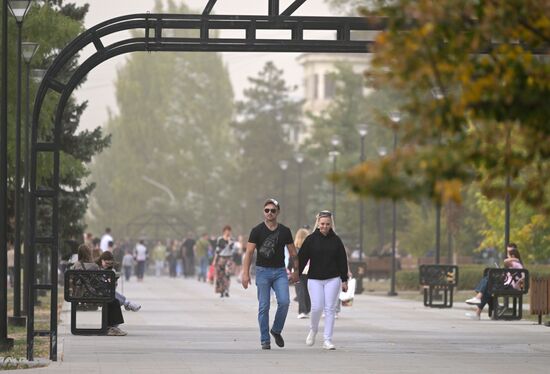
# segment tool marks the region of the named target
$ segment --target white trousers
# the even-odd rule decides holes
[[[324,340],[332,340],[336,309],[338,302],[338,298],[341,287],[341,279],[338,277],[330,279],[322,280],[308,279],[308,289],[311,301],[311,312],[310,327],[313,332],[317,333],[321,316],[324,310],[325,315],[324,334]]]

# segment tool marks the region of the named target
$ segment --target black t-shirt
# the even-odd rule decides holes
[[[190,238],[188,238],[183,242],[182,246],[184,247],[184,256],[189,257],[193,257],[194,255],[193,248],[195,245],[196,241]]]
[[[256,244],[257,255],[256,266],[277,268],[280,267],[284,267],[284,246],[293,243],[293,239],[292,234],[289,228],[279,223],[277,227],[273,232],[262,222],[251,230],[248,242]]]

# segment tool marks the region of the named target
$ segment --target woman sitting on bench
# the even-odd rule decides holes
[[[490,301],[491,297],[488,288],[488,277],[484,275],[475,289],[477,293],[474,297],[464,301],[468,304],[477,306],[475,313],[467,312],[466,316],[474,320],[480,320],[481,313],[485,305]],[[512,269],[523,269],[523,265],[520,254],[515,243],[510,243],[507,247],[507,257],[504,261],[504,267]]]

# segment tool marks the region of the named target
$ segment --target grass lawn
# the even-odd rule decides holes
[[[14,348],[7,352],[0,352],[0,356],[5,357],[10,357],[18,359],[25,359],[27,346],[26,341],[26,326],[20,327],[8,325],[8,337],[14,339]],[[50,297],[48,292],[45,296],[38,296],[39,305],[35,305],[35,330],[48,330],[50,326],[50,319],[49,315],[50,307]],[[34,342],[34,359],[40,358],[49,359],[49,337],[35,337]],[[8,288],[8,316],[13,315],[13,289]],[[62,288],[59,289],[58,314],[58,321],[63,299],[63,295]]]

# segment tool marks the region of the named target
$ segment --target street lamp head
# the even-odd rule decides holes
[[[289,164],[287,160],[280,160],[279,163],[280,168],[284,171],[287,170],[288,166],[288,164]]]
[[[32,69],[31,72],[31,76],[33,80],[37,83],[40,83],[44,77],[46,73],[46,70],[44,69]]]
[[[445,96],[444,91],[438,86],[436,86],[431,89],[431,93],[433,97],[437,100],[443,100]]]
[[[385,147],[379,147],[378,150],[378,154],[382,157],[386,156],[387,154],[387,148]]]
[[[335,148],[339,146],[340,142],[340,137],[339,139],[338,135],[334,135],[332,136],[330,141],[333,147]]]
[[[329,154],[329,159],[331,160],[335,160],[339,154],[339,152],[337,151],[330,151]]]
[[[20,24],[22,23],[28,11],[32,1],[30,0],[8,0],[8,6],[12,14],[15,18],[17,23]]]
[[[363,138],[367,135],[368,131],[368,125],[366,124],[359,124],[357,127],[357,129],[359,133],[361,138]]]
[[[26,64],[29,64],[37,51],[39,47],[39,43],[29,42],[22,42],[22,56]]]
[[[389,115],[390,120],[395,124],[398,124],[401,120],[402,116],[400,112],[396,110],[394,110],[390,112]]]
[[[296,153],[295,158],[296,162],[299,164],[301,164],[304,160],[304,154],[302,153]]]

